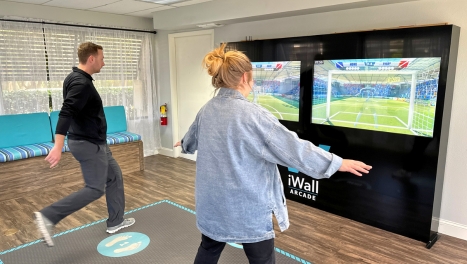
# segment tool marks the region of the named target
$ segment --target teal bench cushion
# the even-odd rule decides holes
[[[111,145],[124,143],[141,140],[141,136],[127,131],[127,127],[125,110],[123,106],[107,106],[103,108],[106,117],[107,125],[107,144]],[[50,118],[53,134],[55,136],[55,131],[58,120],[58,115],[60,111],[54,111],[50,113]],[[66,145],[66,151],[69,151],[68,147]]]
[[[104,111],[107,123],[107,134],[118,132],[123,132],[127,130],[125,110],[123,106],[107,106],[109,107],[104,107]],[[60,111],[54,111],[50,113],[50,119],[52,130],[53,136],[55,136],[55,133]]]
[[[107,134],[107,144],[110,145],[124,143],[141,140],[141,136],[140,135],[125,131],[126,132],[119,132],[115,133]]]
[[[50,114],[50,120],[52,131],[53,138],[55,138],[55,133],[58,120],[58,115],[60,111],[52,111]]]
[[[24,159],[41,156],[46,156],[54,146],[54,143],[50,142],[45,142],[47,143],[43,143],[27,145],[11,147],[4,148],[0,148],[0,163],[5,162],[19,160]],[[65,145],[62,150],[62,152],[69,151],[68,145]]]
[[[52,135],[48,113],[43,112],[41,113],[24,114],[10,115],[0,115],[0,148],[4,148],[28,145],[39,143],[50,142],[52,141]]]
[[[107,134],[110,134],[118,132],[122,132],[127,131],[127,126],[126,119],[125,110],[123,106],[106,106],[108,107],[104,107],[104,111],[107,123]]]

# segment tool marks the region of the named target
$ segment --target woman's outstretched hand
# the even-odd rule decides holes
[[[178,142],[173,146],[176,147],[181,146],[181,142],[180,141]]]
[[[345,172],[349,172],[358,176],[362,176],[361,172],[362,173],[369,173],[369,170],[373,167],[368,165],[360,161],[351,160],[347,159],[343,159],[343,161],[341,167],[340,166],[339,171]]]

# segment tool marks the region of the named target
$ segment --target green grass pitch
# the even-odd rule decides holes
[[[407,125],[409,120],[409,103],[402,100],[398,100],[378,98],[369,98],[352,97],[344,99],[335,100],[330,103],[330,122],[326,121],[326,104],[323,98],[318,105],[316,100],[312,110],[312,122],[314,123],[373,130],[413,135],[432,136],[432,131],[434,123],[435,106],[431,106],[428,101],[420,101],[414,105],[414,110],[412,130],[408,129]]]
[[[298,121],[299,115],[298,102],[294,101],[290,99],[278,97],[270,95],[258,95],[257,102],[260,105],[265,108],[278,118],[278,119],[292,121]],[[250,94],[247,99],[253,102],[253,96],[254,95]]]

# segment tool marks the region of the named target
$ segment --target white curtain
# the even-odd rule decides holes
[[[144,144],[145,156],[157,154],[157,149],[160,148],[160,125],[157,113],[158,109],[156,106],[156,87],[155,80],[153,42],[154,44],[154,35],[150,33],[140,33],[127,31],[95,30],[88,29],[84,40],[103,46],[104,58],[105,65],[99,73],[95,75],[95,85],[101,96],[105,106],[116,105],[124,105],[127,115],[127,120],[128,130],[141,135]]]
[[[94,84],[100,95],[105,106],[124,105],[126,112],[128,131],[141,135],[143,140],[145,156],[157,154],[157,150],[160,146],[159,123],[157,110],[154,106],[157,100],[154,69],[153,34],[133,32],[121,30],[107,30],[50,25],[44,25],[44,31],[47,50],[52,106],[53,110],[60,110],[63,102],[62,87],[64,78],[71,72],[72,66],[78,66],[77,49],[80,43],[90,41],[103,47],[105,65],[98,74],[93,74]]]
[[[39,112],[48,112],[52,110],[60,110],[63,102],[63,81],[71,71],[73,66],[78,66],[77,49],[80,43],[90,41],[103,46],[105,66],[99,74],[93,75],[94,83],[102,98],[104,106],[124,105],[126,112],[128,131],[141,135],[143,140],[145,156],[157,154],[157,150],[160,146],[160,140],[158,111],[155,105],[157,101],[154,66],[154,35],[150,33],[143,33],[120,30],[107,30],[68,26],[50,25],[37,23],[0,21],[0,115]]]
[[[48,25],[44,25],[44,35],[48,65],[49,88],[51,100],[51,110],[56,111],[61,109],[63,101],[63,82],[67,75],[72,71],[72,67],[78,65],[77,52],[77,48],[79,44],[84,38],[84,34],[72,27]]]
[[[0,115],[17,114],[40,112],[49,112],[49,101],[47,77],[46,62],[46,55],[44,45],[44,38],[42,25],[31,23],[10,22],[0,21]]]

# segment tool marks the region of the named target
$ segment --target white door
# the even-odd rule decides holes
[[[213,29],[203,31],[173,34],[169,35],[169,40],[171,47],[171,65],[171,74],[172,88],[172,102],[175,97],[176,103],[176,118],[173,123],[174,139],[174,143],[182,139],[195,119],[196,115],[201,108],[208,100],[212,98],[214,89],[211,84],[211,76],[208,75],[206,70],[202,66],[202,61],[205,55],[213,49]],[[180,147],[174,150],[175,157],[180,156],[187,159],[196,160],[196,155],[180,154]]]

